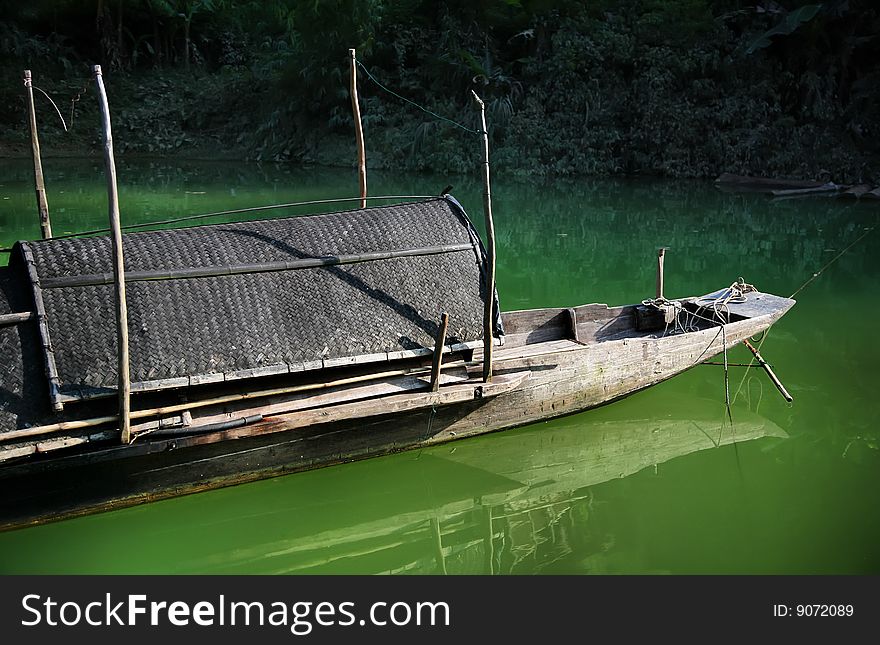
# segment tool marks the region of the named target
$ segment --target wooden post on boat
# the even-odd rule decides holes
[[[658,248],[657,268],[656,299],[664,299],[664,261],[666,248],[664,247],[659,249]]]
[[[439,391],[439,384],[441,368],[443,348],[446,343],[446,339],[449,317],[447,312],[441,313],[441,320],[437,335],[436,334],[435,342],[430,380],[430,388],[433,393]]]
[[[492,371],[494,314],[493,310],[495,287],[495,236],[491,202],[489,163],[489,146],[484,103],[476,93],[471,90],[480,110],[482,130],[483,148],[483,203],[487,236],[487,260],[486,283],[487,291],[484,312],[484,354],[483,379],[486,383],[492,378]]]
[[[34,171],[35,188],[42,239],[51,239],[52,234],[47,200],[46,196],[37,129],[31,70],[24,70],[23,79],[26,92],[29,117],[29,124]]]
[[[361,204],[361,208],[366,208],[367,187],[365,153],[365,149],[357,88],[357,76],[356,69],[357,65],[356,54],[356,49],[349,49],[350,57],[350,94],[352,103],[353,115],[355,127],[358,158],[358,170]]]
[[[131,441],[130,422],[130,381],[128,327],[123,251],[115,163],[113,149],[111,125],[108,102],[100,65],[94,65],[94,74],[101,112],[104,140],[104,157],[107,175],[109,212],[116,295],[118,362],[119,417],[122,443],[127,444]]]

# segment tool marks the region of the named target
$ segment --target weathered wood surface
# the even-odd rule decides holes
[[[339,388],[323,394],[295,394],[273,397],[263,400],[259,406],[245,404],[212,406],[192,411],[192,423],[196,426],[218,423],[247,414],[261,414],[265,417],[275,417],[282,414],[297,413],[296,427],[322,420],[349,418],[351,413],[368,416],[375,411],[386,413],[384,406],[402,405],[409,409],[416,409],[420,406],[445,405],[473,397],[473,388],[480,384],[468,383],[470,376],[463,366],[441,374],[439,381],[444,388],[433,392],[444,395],[431,396],[429,375],[411,375],[371,384]],[[509,378],[498,384],[497,389],[485,391],[485,396],[493,396],[515,386],[520,381]],[[252,430],[242,429],[240,437],[252,434]]]
[[[405,368],[376,373],[368,373],[326,382],[309,383],[265,390],[239,392],[153,408],[135,410],[131,414],[131,419],[141,419],[185,412],[191,413],[195,411],[195,418],[209,419],[208,423],[220,422],[237,415],[233,411],[246,406],[249,414],[275,414],[305,408],[357,400],[425,388],[425,382],[414,375],[425,370]],[[55,433],[89,429],[118,421],[118,415],[107,415],[9,431],[0,435],[0,440],[6,441]],[[455,375],[445,377],[446,382],[467,380],[468,376],[464,368],[456,364],[447,364],[447,368],[461,368]],[[333,390],[327,395],[313,395],[314,391]],[[371,385],[355,386],[365,381],[373,381]],[[221,417],[217,419],[217,410],[225,410]],[[253,407],[255,399],[260,401],[259,407]],[[202,412],[201,408],[207,408],[207,415]],[[240,404],[237,409],[233,404]]]
[[[367,419],[374,416],[393,415],[424,409],[435,410],[440,407],[496,397],[520,387],[530,376],[529,370],[519,370],[496,378],[489,384],[481,384],[471,381],[448,385],[436,392],[430,391],[426,379],[417,379],[416,387],[427,390],[420,392],[407,392],[382,396],[366,396],[360,400],[347,399],[334,405],[316,407],[310,404],[304,409],[281,413],[273,413],[265,426],[224,431],[225,438],[237,438],[290,430],[349,420]],[[216,438],[208,436],[179,437],[176,443],[181,447],[215,442]],[[240,416],[244,411],[233,413],[226,412],[223,416]]]
[[[217,404],[197,410],[198,401],[165,407],[163,414],[182,412],[189,418],[191,427],[179,429],[180,433],[172,439],[140,443],[123,454],[128,457],[150,454],[169,446],[180,448],[215,443],[226,440],[284,431],[317,424],[438,407],[496,396],[519,386],[530,375],[527,370],[505,375],[490,385],[482,385],[469,378],[466,369],[462,368],[442,376],[441,383],[449,384],[441,391],[430,391],[427,376],[409,376],[351,388],[341,387],[327,393],[315,395],[301,394],[280,395],[261,402],[258,407],[246,403],[247,399],[236,398],[224,404]],[[45,453],[55,449],[96,441],[104,441],[119,434],[109,429],[91,435],[91,426],[74,421],[65,424],[57,430],[71,433],[72,443],[53,443],[54,439],[33,439],[29,444],[37,449],[19,453],[15,450],[28,448],[24,443],[0,447],[0,462],[24,454]],[[247,416],[272,417],[278,418],[283,414],[287,420],[283,425],[268,422],[207,432],[200,429]],[[123,456],[117,451],[106,450],[85,457],[93,462]],[[26,439],[38,436],[37,429],[21,429],[17,435]],[[134,411],[132,418],[144,418],[142,411]],[[157,423],[152,429],[159,429],[163,424]],[[99,420],[106,421],[114,417],[105,417]]]
[[[731,302],[724,304],[723,311],[735,316],[755,318],[770,314],[792,301],[786,298],[759,292],[746,293],[744,302]],[[692,301],[698,305],[704,307],[711,308],[711,299],[722,299],[729,294],[729,290],[721,290]]]
[[[435,339],[434,354],[433,352],[430,380],[430,388],[432,392],[437,392],[439,388],[440,382],[441,365],[448,327],[449,317],[448,313],[444,312],[441,315],[441,321],[439,329]]]
[[[564,340],[554,341],[555,352],[533,354],[520,347],[503,347],[496,353],[499,366],[495,380],[483,388],[509,388],[492,397],[475,398],[473,385],[453,386],[458,392],[424,393],[439,398],[416,401],[411,395],[398,395],[374,400],[273,416],[255,425],[203,435],[162,440],[33,463],[11,464],[0,471],[0,482],[8,496],[0,505],[0,525],[7,528],[158,499],[462,438],[580,411],[621,397],[661,381],[712,357],[723,349],[720,328],[712,327],[701,331],[662,338],[634,337],[583,345]],[[725,336],[729,347],[768,327],[787,310],[787,306],[768,315],[727,324]],[[71,481],[101,477],[104,470],[111,472],[121,467],[126,473],[117,487],[86,492],[71,488]],[[548,317],[566,316],[563,309]],[[518,380],[505,383],[505,375]]]
[[[372,366],[373,370],[378,369],[382,363],[391,363],[430,356],[433,352],[433,348],[418,348],[420,349],[393,351],[375,354],[356,355],[310,362],[275,364],[259,368],[184,377],[135,382],[131,384],[131,391],[135,393],[145,393],[171,389],[192,387],[225,383],[256,377],[267,377],[285,375],[294,375],[320,369],[327,370],[345,367]],[[86,402],[116,396],[116,390],[111,388],[69,389],[59,395],[60,400],[64,403]],[[473,349],[482,346],[482,340],[451,344],[447,346],[449,353],[469,352]]]
[[[504,312],[502,316],[505,332],[505,347],[518,347],[562,339],[576,340],[571,325],[572,315],[568,309],[556,308]],[[588,343],[606,340],[625,333],[633,333],[635,326],[635,306],[610,307],[604,304],[588,304],[573,308],[577,326],[578,342]]]

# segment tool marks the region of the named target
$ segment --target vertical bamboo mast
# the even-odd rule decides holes
[[[657,266],[656,293],[656,299],[664,299],[665,278],[664,273],[664,265],[665,253],[666,247],[658,249]]]
[[[365,149],[357,88],[357,72],[356,49],[349,49],[350,57],[350,91],[356,135],[356,141],[358,157],[358,169],[361,204],[361,208],[366,208],[367,186],[365,154]]]
[[[47,239],[51,238],[52,234],[47,200],[46,196],[37,129],[31,70],[24,70],[23,79],[26,90],[29,118],[29,126],[31,138],[31,144],[34,169],[35,188],[42,238]]]
[[[486,283],[487,288],[484,312],[484,351],[483,380],[488,382],[492,376],[494,313],[493,309],[494,303],[496,262],[495,255],[495,235],[491,201],[489,162],[489,146],[484,103],[476,93],[471,91],[480,109],[482,130],[483,148],[483,203],[487,236],[487,260]]]
[[[118,352],[118,374],[119,414],[122,444],[130,443],[130,383],[128,326],[122,238],[118,200],[118,196],[109,107],[100,65],[95,65],[94,73],[101,113],[104,138],[104,156],[108,186],[109,213],[116,293],[117,334]]]

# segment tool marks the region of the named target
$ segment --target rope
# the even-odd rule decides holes
[[[427,438],[432,436],[431,432],[432,430],[433,424],[436,414],[436,405],[432,404],[430,413],[427,425],[426,434]]]
[[[733,429],[730,392],[729,367],[726,333],[726,325],[729,321],[729,312],[727,308],[729,304],[746,302],[746,294],[757,290],[754,285],[747,283],[740,277],[717,296],[704,296],[696,299],[695,304],[704,309],[711,307],[713,314],[713,319],[684,308],[683,303],[677,300],[669,300],[663,297],[642,300],[644,306],[652,306],[662,309],[673,308],[672,324],[674,333],[685,333],[697,330],[696,320],[702,320],[720,329],[697,358],[695,364],[708,352],[720,335],[722,340],[725,398],[725,404],[728,419]],[[665,337],[669,331],[670,322],[667,322],[663,333]],[[751,367],[751,361],[747,367]]]
[[[44,95],[49,101],[52,105],[62,123],[65,132],[68,132],[68,128],[66,123],[59,109],[53,100],[45,91],[38,87],[32,84],[32,88],[38,91]]]
[[[754,285],[747,283],[741,277],[715,297],[705,296],[699,298],[694,301],[700,308],[709,308],[710,303],[714,314],[714,319],[703,316],[696,312],[685,309],[681,301],[668,299],[663,297],[644,299],[641,304],[662,309],[670,307],[674,309],[673,321],[667,323],[663,333],[664,337],[669,331],[669,324],[673,325],[673,333],[685,333],[698,330],[696,320],[702,320],[715,325],[723,325],[729,323],[729,313],[726,306],[732,303],[742,303],[746,301],[746,294],[757,290]],[[685,317],[682,323],[681,317]]]
[[[763,383],[760,379],[751,376],[748,380],[748,384],[746,390],[748,407],[756,413],[759,413],[759,407],[762,401],[764,392]],[[757,402],[752,407],[751,385],[753,381],[759,386]]]
[[[480,130],[473,129],[453,120],[438,114],[427,108],[395,92],[379,82],[361,62],[356,59],[357,65],[362,69],[369,79],[373,81],[380,89],[393,96],[442,121],[446,122],[472,134],[482,135],[484,133]]]
[[[827,263],[824,265],[809,278],[797,289],[788,298],[793,298],[814,281],[827,269],[876,228],[876,225],[863,230],[864,232]],[[741,380],[733,399],[735,403],[749,375],[749,371],[747,369]],[[759,353],[761,348],[769,336],[771,329],[767,329],[756,348]],[[755,360],[754,355],[749,362],[750,367]]]
[[[757,290],[754,285],[746,283],[742,277],[740,277],[718,296],[714,297],[704,296],[697,299],[697,303],[711,303],[714,315],[723,324],[729,321],[729,315],[728,304],[737,304],[746,302],[746,294]]]
[[[80,99],[87,91],[90,83],[86,83],[81,90],[78,91],[71,99],[70,123],[70,127],[73,127],[75,111],[75,105]]]
[[[360,201],[363,197],[353,197],[351,198],[343,198],[316,200],[252,207],[206,213],[150,222],[122,226],[122,230],[128,230],[207,218],[217,216],[293,207],[355,201]],[[368,200],[415,199],[432,199],[434,196],[416,195],[397,195],[393,196],[383,196],[367,197]],[[55,236],[51,239],[64,239],[108,232],[108,228],[97,229]],[[0,251],[8,251],[12,249],[0,249]]]
[[[866,229],[860,236],[845,248],[831,260],[823,266],[816,272],[803,284],[788,297],[793,299],[796,295],[816,279],[828,268],[871,232],[873,231],[875,227],[871,227]]]

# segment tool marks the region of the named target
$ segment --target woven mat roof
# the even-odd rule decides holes
[[[466,214],[451,197],[427,201],[311,216],[127,234],[123,241],[126,275],[152,270],[211,269],[256,264],[270,265],[310,258],[459,245],[458,251],[292,270],[254,270],[239,274],[136,281],[127,283],[132,389],[148,389],[333,366],[357,355],[379,361],[432,347],[442,311],[450,313],[449,343],[480,341],[482,333],[484,251]],[[62,393],[75,394],[95,388],[114,387],[117,382],[114,285],[60,286],[68,278],[113,272],[109,237],[27,242],[36,266]],[[500,316],[496,318],[496,334],[501,333]],[[15,261],[24,261],[20,250]]]
[[[50,412],[49,399],[45,395],[47,384],[36,325],[28,324],[0,326],[0,432],[19,427],[28,422],[32,423]],[[1,267],[0,272],[0,315],[32,309],[32,303],[21,272],[8,267]]]

